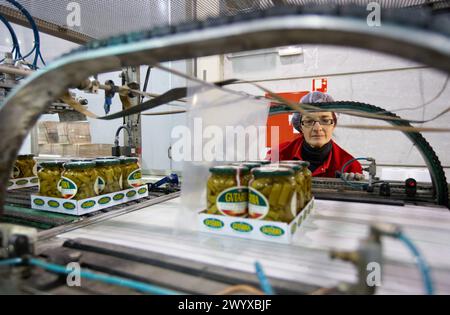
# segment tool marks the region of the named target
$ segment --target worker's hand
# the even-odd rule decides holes
[[[356,173],[350,172],[352,173],[343,173],[342,176],[345,180],[350,181],[357,181],[364,180],[364,175],[362,174]]]

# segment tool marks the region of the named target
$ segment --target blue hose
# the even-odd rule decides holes
[[[0,266],[5,266],[16,265],[22,263],[22,259],[20,258],[11,258],[13,259],[8,259],[0,260]]]
[[[175,295],[184,294],[181,292],[175,291],[148,284],[141,282],[123,278],[114,276],[106,275],[99,274],[87,271],[80,271],[80,277],[88,279],[129,288],[137,290],[143,292],[152,294],[163,295]],[[33,265],[45,269],[52,272],[63,274],[67,274],[71,272],[70,270],[66,270],[64,266],[48,263],[44,261],[32,258],[28,261],[30,265]]]
[[[33,62],[33,68],[35,69],[37,68],[37,64],[39,57],[40,57],[45,66],[45,63],[42,58],[42,56],[40,50],[40,41],[39,32],[36,24],[32,16],[31,15],[21,4],[14,0],[5,0],[10,3],[20,10],[25,17],[26,17],[30,24],[31,25],[34,37],[34,41],[35,41],[33,49],[27,54],[22,58],[24,58],[28,57],[35,49],[35,54]]]
[[[13,45],[13,49],[12,49],[11,53],[14,53],[15,51],[14,59],[17,59],[22,57],[18,40],[15,32],[13,28],[7,19],[2,15],[0,15],[0,19],[5,25],[8,29],[10,33]],[[1,62],[4,60],[3,58],[0,62]]]
[[[429,268],[424,258],[418,249],[408,237],[402,233],[401,233],[397,236],[399,240],[401,240],[408,247],[413,254],[416,262],[422,275],[422,277],[424,284],[426,292],[429,296],[434,294],[434,290],[431,277]]]
[[[274,295],[274,292],[270,283],[268,279],[265,274],[261,265],[257,260],[255,263],[256,272],[258,279],[260,283],[261,288],[264,293],[268,295]]]

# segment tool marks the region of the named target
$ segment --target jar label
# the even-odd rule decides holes
[[[223,215],[228,216],[244,216],[247,214],[248,206],[248,188],[245,186],[236,186],[227,189],[221,192],[217,197],[216,202],[217,208]]]
[[[135,170],[129,174],[127,180],[128,180],[128,184],[133,187],[138,187],[142,185],[142,178],[141,169],[137,169]]]
[[[34,165],[32,171],[33,175],[36,176],[37,176],[38,170],[38,163],[34,163]]]
[[[251,187],[249,189],[249,217],[255,219],[263,219],[268,213],[270,209],[269,201],[267,199],[262,193],[255,189]]]
[[[67,199],[71,199],[77,194],[78,188],[75,182],[74,182],[70,179],[65,177],[61,177],[60,181],[59,181],[57,186],[59,191],[60,191],[63,198]]]
[[[100,195],[103,191],[105,189],[106,183],[104,179],[102,177],[98,176],[96,181],[94,185],[94,190],[97,195]]]
[[[19,178],[20,174],[20,169],[16,166],[14,166],[12,172],[12,178]]]
[[[297,211],[298,195],[297,191],[295,191],[291,199],[291,211],[294,219],[297,215]]]

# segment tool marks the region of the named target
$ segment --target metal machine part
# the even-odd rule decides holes
[[[24,255],[35,254],[35,245],[37,241],[37,230],[33,228],[26,227],[10,224],[1,223],[0,226],[0,258],[20,257]]]
[[[114,146],[112,148],[112,156],[131,156],[135,154],[135,149],[128,145],[122,146],[119,145],[119,139],[120,131],[122,130],[126,130],[128,134],[128,143],[132,143],[132,133],[131,128],[127,125],[122,125],[117,129],[114,142]]]

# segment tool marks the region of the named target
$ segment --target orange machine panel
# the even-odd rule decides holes
[[[271,126],[279,126],[279,139],[280,143],[293,140],[295,138],[300,134],[295,130],[291,124],[292,113],[283,113],[269,116],[267,123],[266,145],[269,149],[271,146]],[[289,100],[299,103],[302,97],[310,91],[301,91],[299,92],[290,92],[276,93],[280,96]],[[267,93],[265,97],[270,97]]]

